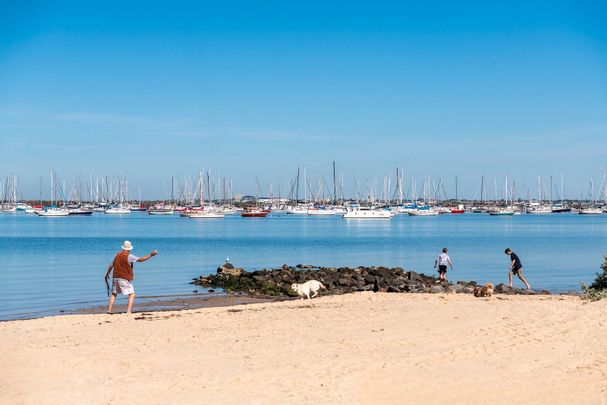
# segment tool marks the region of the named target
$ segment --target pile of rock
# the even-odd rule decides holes
[[[217,269],[217,273],[193,279],[192,284],[213,288],[222,288],[229,292],[243,292],[251,294],[258,294],[280,296],[296,296],[295,292],[290,289],[291,283],[303,283],[309,280],[317,280],[323,283],[327,289],[322,291],[322,295],[334,295],[362,291],[420,293],[472,293],[477,283],[473,281],[458,281],[454,284],[446,282],[440,282],[437,278],[412,271],[406,271],[399,267],[392,268],[382,267],[358,267],[354,268],[342,267],[337,268],[329,267],[320,267],[299,265],[292,267],[285,265],[277,269],[266,269],[248,272],[241,268],[236,268],[230,263],[225,263]],[[503,284],[495,286],[495,293],[510,294],[551,294],[547,291],[528,291],[523,289],[511,288]]]

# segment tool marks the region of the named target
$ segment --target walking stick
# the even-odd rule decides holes
[[[108,278],[106,275],[105,280],[106,287],[106,291],[108,298],[110,295],[110,290]]]

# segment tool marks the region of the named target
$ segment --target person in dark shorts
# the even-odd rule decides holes
[[[509,269],[509,287],[512,287],[513,274],[517,275],[520,280],[525,284],[527,289],[531,291],[531,287],[524,277],[523,274],[523,267],[520,258],[509,248],[505,249],[505,254],[510,256],[511,263]]]
[[[441,253],[435,261],[434,268],[438,266],[439,280],[436,282],[446,281],[446,277],[447,267],[448,264],[453,271],[452,261],[451,263],[450,257],[447,255],[448,250],[447,248],[443,248]]]

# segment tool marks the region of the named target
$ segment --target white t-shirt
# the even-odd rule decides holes
[[[437,257],[438,265],[446,265],[450,264],[450,260],[449,256],[445,253],[442,253]]]
[[[129,263],[133,263],[137,262],[138,259],[139,261],[139,257],[135,256],[134,255],[129,253],[128,260]]]

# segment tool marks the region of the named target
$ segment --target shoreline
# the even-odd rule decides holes
[[[137,297],[133,309],[133,313],[150,312],[182,311],[192,309],[208,308],[243,305],[271,302],[278,302],[290,299],[283,297],[275,297],[264,295],[243,294],[239,293],[234,294],[220,292],[216,293],[184,294],[179,294],[168,296],[147,296]],[[35,314],[20,314],[16,317],[0,319],[0,323],[7,322],[20,321],[76,315],[107,314],[107,303],[100,305],[88,306],[71,309],[61,309]],[[120,296],[115,305],[113,315],[125,313],[126,309],[126,297]]]
[[[197,309],[244,305],[298,300],[298,297],[276,296],[258,294],[215,292],[215,293],[185,294],[179,294],[168,296],[147,296],[137,297],[133,309],[133,314],[179,311],[184,311]],[[50,313],[12,318],[0,319],[0,323],[31,320],[76,315],[92,315],[107,314],[107,304],[65,310],[59,309]],[[549,291],[549,294],[543,296],[562,297],[581,297],[582,293],[573,291]],[[126,312],[126,297],[121,297],[115,302],[113,315],[119,315]],[[436,295],[433,293],[425,293],[421,292],[411,293],[393,293],[388,294],[419,295]],[[502,296],[506,297],[512,295],[495,292],[494,297]],[[449,295],[454,293],[447,293]]]
[[[218,293],[216,294],[205,294],[177,296],[169,299],[146,299],[146,301],[138,303],[136,299],[133,309],[133,314],[145,312],[166,312],[192,310],[197,309],[256,304],[260,303],[279,302],[287,300],[289,298],[258,295]],[[89,308],[84,308],[71,311],[68,315],[107,314],[107,305],[102,305]],[[112,315],[117,315],[126,311],[126,303],[121,302],[114,305],[114,311]]]

